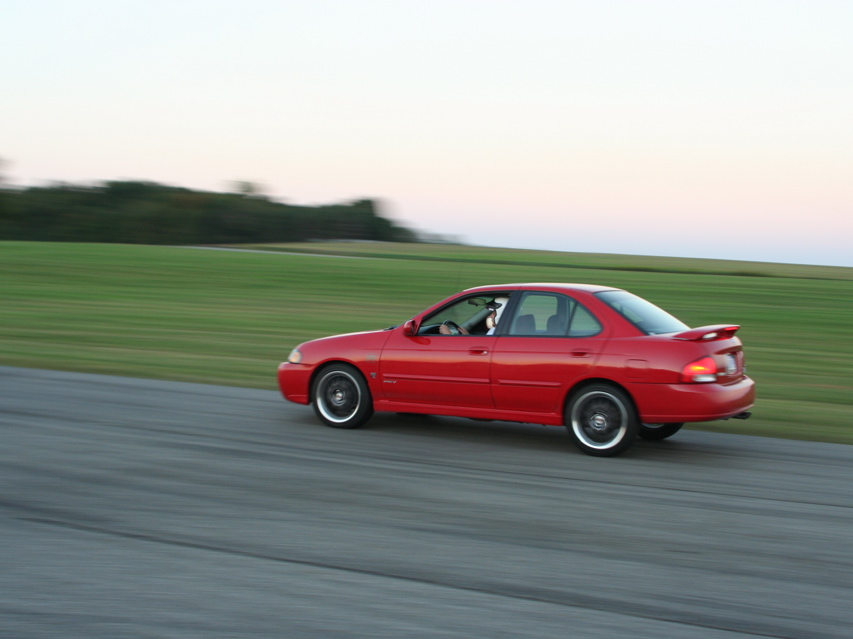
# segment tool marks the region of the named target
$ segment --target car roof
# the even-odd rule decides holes
[[[506,291],[517,290],[544,290],[561,292],[572,291],[581,291],[590,293],[594,293],[611,290],[620,290],[610,286],[576,283],[516,283],[514,284],[503,284],[487,286],[483,286],[467,289],[463,292],[468,293],[483,291],[488,292]]]

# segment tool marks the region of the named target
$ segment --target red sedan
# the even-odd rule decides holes
[[[419,313],[401,325],[382,330],[322,338],[300,344],[278,368],[278,382],[285,399],[302,404],[312,403],[319,420],[332,427],[353,428],[363,425],[375,411],[417,413],[566,426],[574,442],[583,452],[598,456],[618,455],[637,438],[660,440],[675,434],[685,423],[747,417],[754,402],[754,382],[745,375],[741,341],[734,335],[740,326],[723,324],[692,329],[655,305],[622,289],[582,284],[511,284],[473,288],[459,293]]]

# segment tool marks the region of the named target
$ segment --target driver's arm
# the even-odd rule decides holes
[[[439,325],[439,333],[443,335],[452,335],[451,331],[449,327],[443,324]],[[468,335],[469,331],[460,325],[459,328],[460,334]]]

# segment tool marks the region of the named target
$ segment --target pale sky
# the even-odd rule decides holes
[[[260,183],[269,196],[296,204],[323,204],[367,197],[381,199],[385,213],[405,225],[479,245],[589,252],[679,256],[853,266],[853,0],[821,0],[552,0],[4,0],[0,6],[0,152],[7,180],[17,185],[138,179],[221,192],[239,179]]]

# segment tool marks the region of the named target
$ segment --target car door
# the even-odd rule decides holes
[[[490,385],[490,362],[493,345],[496,339],[493,335],[471,334],[443,335],[438,332],[441,322],[451,319],[458,324],[485,333],[484,321],[489,312],[480,301],[485,302],[485,298],[477,297],[477,305],[464,298],[424,319],[417,335],[407,335],[402,328],[395,329],[386,343],[381,355],[380,367],[381,387],[384,400],[420,404],[488,408],[493,406]]]
[[[459,335],[437,335],[407,336],[400,330],[395,330],[383,349],[380,366],[381,386],[385,400],[422,404],[469,407],[492,407],[489,372],[489,367],[494,336]]]
[[[596,362],[607,340],[603,325],[584,307],[570,296],[549,292],[528,291],[521,295],[512,317],[502,331],[493,349],[491,364],[492,394],[496,408],[516,411],[550,413],[560,412],[567,389],[584,376]]]

